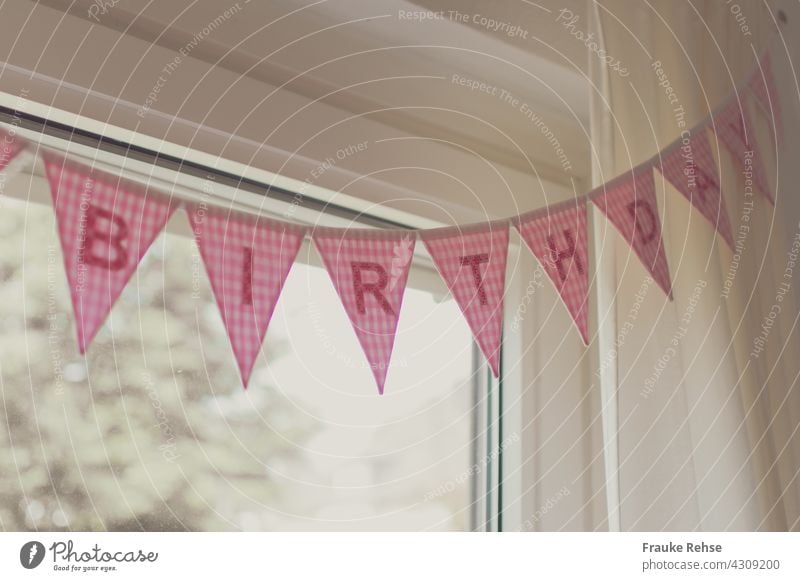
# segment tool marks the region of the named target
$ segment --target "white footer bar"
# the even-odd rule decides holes
[[[0,579],[160,579],[197,574],[201,579],[320,579],[375,580],[479,579],[488,581],[511,579],[755,579],[800,579],[800,535],[793,533],[596,533],[417,534],[409,533],[1,533],[0,538]]]

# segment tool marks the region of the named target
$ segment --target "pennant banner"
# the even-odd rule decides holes
[[[741,108],[738,99],[732,99],[719,113],[714,115],[714,129],[719,138],[736,160],[747,178],[751,178],[756,188],[774,204],[774,200],[770,192],[768,182],[759,147],[755,139],[755,129],[744,103]]]
[[[508,223],[479,225],[466,228],[448,228],[422,232],[422,239],[436,266],[457,302],[467,321],[477,342],[488,362],[494,375],[499,377],[499,363],[503,313],[503,302],[508,241]]]
[[[769,125],[773,136],[776,136],[775,127],[778,127],[777,136],[778,140],[782,142],[783,134],[783,128],[780,104],[777,95],[777,90],[772,72],[770,54],[768,53],[761,59],[759,67],[752,74],[749,80],[748,85],[761,109],[770,122]]]
[[[318,228],[311,234],[316,247],[321,256],[373,372],[379,392],[383,394],[386,377],[391,357],[402,301],[416,241],[414,231],[344,230]]]
[[[715,227],[732,250],[734,245],[733,236],[728,214],[721,193],[718,174],[705,127],[701,128],[693,135],[682,142],[680,147],[675,147],[663,156],[660,168],[662,175]]]
[[[379,392],[383,394],[417,235],[421,238],[463,314],[494,375],[499,376],[509,227],[512,223],[549,276],[575,324],[584,343],[588,344],[589,257],[587,227],[587,200],[591,200],[623,236],[660,287],[672,299],[671,280],[663,242],[653,174],[654,167],[714,226],[730,248],[734,247],[733,231],[724,201],[719,170],[707,131],[710,123],[719,140],[731,152],[753,186],[773,202],[762,157],[746,102],[741,103],[736,94],[706,121],[651,160],[585,196],[510,219],[481,224],[424,231],[395,231],[318,228],[311,234],[372,370]],[[76,321],[79,350],[84,353],[150,245],[169,220],[175,206],[169,198],[142,185],[45,153],[43,158],[52,196]],[[191,204],[186,209],[243,381],[247,384],[283,287],[308,229],[303,226]],[[774,116],[774,127],[781,127],[780,110],[769,55],[746,81],[749,90],[741,93],[755,101],[761,110]],[[27,144],[13,133],[0,131],[0,170],[5,169]]]
[[[83,354],[150,245],[165,225],[173,210],[170,200],[161,195],[150,192],[143,186],[46,153],[44,161],[47,178],[49,182],[64,256],[65,267],[75,313],[79,348]]]
[[[651,166],[645,166],[618,179],[607,186],[603,186],[594,193],[590,195],[597,206],[607,217],[632,247],[654,279],[669,297],[672,298],[671,282],[661,234],[661,228],[655,193],[655,184]]]
[[[209,210],[197,204],[188,209],[190,221],[235,356],[243,382],[246,386],[283,286],[303,241],[305,229],[294,225],[217,210]]]
[[[537,258],[554,284],[577,327],[584,343],[588,345],[588,256],[586,212],[586,200],[583,198],[521,216],[515,225],[526,244]]]

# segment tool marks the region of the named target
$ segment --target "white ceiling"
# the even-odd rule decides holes
[[[589,89],[583,45],[556,24],[557,11],[566,6],[578,15],[584,0],[510,0],[500,3],[461,1],[452,9],[441,0],[257,0],[160,2],[144,0],[18,0],[0,5],[0,51],[7,65],[0,70],[0,102],[11,103],[23,88],[32,108],[67,123],[75,115],[75,124],[150,148],[168,147],[173,155],[187,156],[263,182],[292,181],[281,185],[294,191],[312,180],[306,194],[398,220],[397,211],[420,221],[418,226],[504,217],[566,199],[587,189],[589,169]],[[345,145],[368,141],[367,151],[339,160],[320,177],[313,171]],[[477,15],[520,27],[526,38],[504,36],[471,19]],[[166,82],[146,114],[138,115],[163,72],[183,52],[182,63],[164,77]],[[454,75],[507,92],[508,100],[454,83]],[[401,17],[411,11],[441,10],[445,18],[425,22]],[[448,17],[448,9],[468,14],[466,23]],[[107,11],[98,15],[97,6],[106,3]],[[553,139],[564,149],[559,158]]]
[[[325,98],[328,103],[357,114],[375,111],[371,116],[385,124],[401,127],[411,133],[454,142],[510,167],[530,171],[527,156],[535,162],[540,176],[561,183],[569,183],[552,145],[518,110],[522,102],[528,104],[554,133],[569,157],[573,178],[582,179],[587,175],[588,90],[583,74],[586,57],[583,44],[557,30],[555,15],[564,6],[578,13],[584,0],[546,1],[539,5],[523,0],[495,3],[472,0],[417,0],[413,3],[400,0],[324,0],[320,1],[272,0],[268,2],[239,0],[240,13],[220,25],[190,52],[192,57],[268,83],[313,99]],[[214,0],[198,0],[192,3],[117,0],[107,13],[99,15],[100,25],[176,51],[190,43],[195,34],[219,17],[231,5]],[[518,25],[528,32],[527,39],[509,38],[472,22],[463,23],[447,18],[448,9]],[[516,107],[495,97],[469,90],[450,81],[456,74],[506,90],[521,103]],[[89,10],[94,0],[41,0],[43,4],[90,21]],[[444,20],[422,22],[401,18],[399,14],[423,10],[444,11]]]

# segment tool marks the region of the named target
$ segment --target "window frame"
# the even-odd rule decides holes
[[[0,124],[12,125],[17,134],[31,143],[34,148],[45,147],[102,170],[118,174],[168,193],[183,201],[224,204],[226,208],[319,226],[319,216],[325,216],[324,226],[380,227],[398,229],[415,229],[412,225],[291,190],[283,187],[236,175],[202,163],[200,152],[195,157],[185,150],[182,158],[165,153],[170,144],[156,150],[96,133],[87,128],[64,122],[65,113],[53,110],[52,120],[0,105]],[[475,532],[497,532],[503,530],[503,392],[502,363],[499,378],[494,378],[473,337],[471,364],[472,419],[471,423],[469,484],[470,496],[470,529]],[[423,245],[418,243],[408,285],[428,291],[438,298],[446,296],[447,290]],[[40,164],[35,152],[26,151],[13,160],[6,172],[33,159],[32,179],[37,179],[36,166]],[[301,250],[296,260],[317,266],[322,265],[315,253]],[[169,233],[191,236],[187,226],[182,228],[171,221],[166,229]],[[24,202],[48,204],[50,200],[19,196]],[[13,197],[16,188],[8,187],[2,195]],[[398,211],[400,217],[409,215]],[[211,184],[210,192],[205,184]]]

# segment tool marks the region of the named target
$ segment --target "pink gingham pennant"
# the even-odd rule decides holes
[[[718,174],[704,125],[686,140],[681,140],[671,150],[667,150],[662,157],[660,169],[662,174],[717,230],[729,246],[733,248],[733,235],[726,208],[721,193]]]
[[[588,290],[588,250],[586,228],[586,198],[580,198],[520,216],[514,223],[524,241],[542,265],[556,288],[579,331],[584,344],[588,344],[588,316],[587,312]]]
[[[191,225],[237,362],[243,383],[246,387],[281,291],[302,243],[305,231],[304,227],[220,210],[210,210],[202,205],[193,205],[187,208]]]
[[[757,104],[766,117],[769,121],[770,130],[775,134],[774,127],[778,127],[777,136],[779,141],[782,141],[783,135],[783,127],[782,122],[781,109],[772,69],[769,53],[766,53],[760,62],[760,66],[755,69],[748,82],[749,87],[755,97]]]
[[[415,233],[400,231],[318,228],[311,234],[316,247],[321,256],[365,354],[377,383],[379,393],[383,394],[401,307],[416,240]]]
[[[19,137],[12,131],[0,130],[0,171],[4,170],[8,165],[26,146],[27,142]]]
[[[649,164],[613,181],[590,194],[592,201],[607,217],[631,246],[653,278],[671,299],[672,295],[670,276],[662,239],[652,166]]]
[[[508,223],[476,225],[465,228],[453,227],[422,232],[422,239],[438,270],[445,281],[466,319],[480,348],[487,359],[494,375],[499,377],[499,363],[503,313],[503,302],[508,241]]]
[[[166,224],[174,208],[168,198],[139,184],[45,153],[43,157],[52,196],[76,320],[79,351],[84,353],[150,245]]]
[[[718,137],[735,158],[737,164],[745,171],[751,169],[753,185],[774,205],[774,200],[769,185],[759,146],[756,140],[754,126],[745,107],[740,107],[740,102],[735,97],[715,115],[713,126]],[[748,158],[752,166],[748,168]]]

